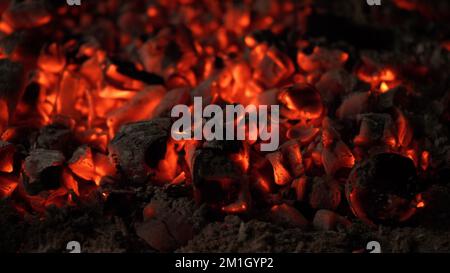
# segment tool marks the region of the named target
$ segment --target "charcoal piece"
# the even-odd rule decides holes
[[[0,172],[0,199],[6,198],[12,195],[16,189],[19,183],[19,180],[17,176],[12,174],[1,174]]]
[[[152,73],[140,70],[137,69],[135,64],[131,62],[116,59],[112,59],[113,63],[118,66],[117,67],[117,72],[129,77],[143,82],[149,85],[164,85],[165,82],[163,77],[154,73]]]
[[[338,184],[335,180],[331,179],[326,179],[319,177],[315,177],[312,184],[309,199],[310,206],[315,209],[324,209],[335,210],[341,202],[341,192]]]
[[[109,145],[109,155],[119,171],[123,173],[126,178],[136,180],[136,182],[143,182],[152,173],[152,169],[157,168],[159,161],[164,158],[167,147],[167,142],[170,132],[171,120],[168,118],[156,118],[151,120],[127,124],[123,126],[111,141]]]
[[[286,161],[283,156],[283,154],[279,151],[275,151],[277,152],[270,153],[266,155],[267,160],[269,161],[273,169],[274,182],[278,185],[282,186],[287,184],[292,181],[292,177],[290,173],[286,168],[285,165],[289,165],[284,162]]]
[[[335,230],[341,227],[347,228],[351,226],[351,222],[345,218],[338,214],[332,211],[323,209],[318,211],[317,211],[314,217],[313,222],[313,226],[318,230]]]
[[[393,129],[394,124],[390,115],[386,114],[374,113],[369,113],[356,116],[361,123],[360,128],[359,135],[355,137],[354,142],[358,145],[366,145],[373,144],[377,142],[382,141],[388,143],[389,139],[393,139],[394,135]]]
[[[0,172],[10,173],[13,171],[14,163],[14,156],[16,149],[14,145],[0,140]]]
[[[237,204],[244,204],[243,211],[248,206],[247,194],[248,188],[248,180],[241,166],[236,162],[231,159],[233,154],[236,154],[240,147],[239,142],[231,141],[213,141],[206,145],[206,147],[196,151],[194,156],[193,175],[194,194],[199,202],[203,202],[208,204],[213,209],[221,210],[226,208],[230,208],[226,206]]]
[[[69,155],[74,149],[74,144],[71,129],[62,124],[58,124],[57,123],[48,125],[42,128],[41,129],[38,137],[36,143],[37,148],[40,148],[50,150],[57,150],[62,151],[65,155]]]
[[[44,34],[38,31],[24,30],[18,30],[0,40],[0,47],[4,53],[10,56],[14,57],[14,60],[19,61],[25,64],[32,65],[39,55],[42,47],[49,40],[46,40]],[[28,46],[32,43],[32,47]]]
[[[320,94],[315,87],[305,84],[296,84],[286,88],[281,91],[278,96],[279,101],[281,102],[283,106],[280,110],[281,114],[289,119],[298,120],[306,120],[319,118],[322,114],[324,110],[323,109],[322,99]]]
[[[415,213],[415,196],[419,193],[421,189],[414,164],[410,158],[394,153],[380,153],[356,165],[352,171],[346,184],[346,196],[354,214],[365,222],[370,224],[374,223],[393,224],[407,220]]]
[[[20,1],[14,0],[10,5],[5,11],[2,15],[2,19],[15,29],[25,29],[37,27],[41,26],[49,22],[52,18],[48,8],[45,1]]]
[[[298,228],[304,228],[308,227],[309,223],[306,219],[298,210],[291,206],[286,204],[282,204],[280,205],[276,205],[272,207],[269,213],[269,219],[278,224],[289,227],[293,228],[297,227]]]
[[[44,190],[56,189],[60,187],[62,175],[64,167],[63,166],[65,159],[64,155],[60,151],[40,149],[36,149],[30,153],[30,155],[25,159],[24,170],[22,176],[22,181],[24,184],[26,191],[30,194],[34,195]]]
[[[17,104],[23,93],[24,89],[24,84],[25,74],[23,66],[20,63],[14,62],[8,59],[1,59],[0,62],[0,134],[4,131],[8,125],[9,121],[14,115]]]
[[[159,251],[164,252],[172,251],[181,246],[185,245],[189,240],[193,238],[195,233],[199,231],[202,226],[204,221],[201,215],[199,215],[200,210],[197,210],[194,202],[189,198],[179,198],[173,199],[160,190],[157,190],[151,202],[143,209],[143,222],[136,225],[136,234],[148,243],[153,248]]]
[[[162,99],[158,105],[153,112],[154,117],[165,117],[170,115],[170,113],[174,106],[182,104],[183,105],[188,105],[190,98],[190,89],[188,88],[175,88],[165,93],[164,97]]]

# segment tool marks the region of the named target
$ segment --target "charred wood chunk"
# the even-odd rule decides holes
[[[65,159],[64,155],[60,151],[40,149],[38,149],[31,152],[29,156],[25,160],[22,178],[26,191],[30,194],[37,194],[44,190],[56,189],[60,187],[64,168],[63,166]]]
[[[308,227],[309,223],[308,221],[298,210],[291,206],[286,204],[282,204],[280,205],[276,205],[272,207],[269,213],[269,219],[281,225],[289,227],[305,228]]]
[[[14,161],[14,155],[16,150],[14,145],[6,142],[0,141],[0,172],[10,173],[13,171]]]
[[[215,141],[206,145],[201,149],[196,151],[194,158],[193,177],[194,189],[194,193],[198,200],[211,206],[211,208],[228,212],[242,212],[247,210],[249,198],[248,193],[248,179],[241,165],[236,161],[232,161],[233,154],[237,154],[239,147],[238,142],[220,141]]]
[[[317,211],[314,217],[313,221],[313,225],[315,229],[320,230],[333,230],[337,229],[341,227],[347,228],[351,226],[351,222],[345,218],[338,214],[332,211],[323,209],[318,211]]]
[[[25,74],[23,66],[20,63],[14,62],[8,59],[2,59],[0,62],[0,133],[5,130],[10,120],[14,114],[17,104],[22,95],[24,88],[24,84]]]
[[[137,69],[134,63],[127,61],[120,60],[116,59],[112,59],[113,63],[118,66],[117,67],[117,72],[128,77],[142,82],[149,85],[164,85],[164,82],[165,84],[164,78],[159,75],[140,70]]]
[[[159,161],[165,157],[167,146],[167,142],[170,132],[171,120],[168,118],[157,118],[151,120],[128,124],[123,126],[109,144],[109,155],[118,169],[128,178],[140,181],[144,180],[152,173],[152,169],[157,168]]]
[[[267,160],[269,161],[272,166],[273,170],[274,182],[278,185],[282,186],[287,184],[292,181],[292,177],[290,173],[285,167],[286,163],[282,153],[278,151],[266,155]]]
[[[73,154],[71,158],[68,162],[68,166],[73,173],[79,177],[87,181],[94,181],[98,185],[100,185],[101,179],[105,176],[112,176],[115,174],[115,170],[114,166],[110,161],[107,155],[93,151],[93,149],[85,145],[78,148]]]
[[[386,114],[372,113],[366,114],[358,115],[358,119],[359,119],[361,123],[360,128],[359,135],[355,137],[354,142],[357,145],[364,146],[378,143],[382,143],[389,144],[393,141],[395,142],[394,133],[394,123],[390,115]]]
[[[72,132],[69,128],[62,124],[52,124],[41,128],[36,144],[37,148],[40,148],[50,150],[55,150],[62,151],[66,155],[71,154],[75,147],[69,147],[73,144]]]
[[[0,40],[0,48],[2,52],[14,59],[28,65],[33,66],[34,61],[37,59],[41,51],[43,45],[49,41],[42,32],[33,30],[18,30]]]
[[[10,174],[0,174],[0,199],[6,198],[12,195],[19,183],[19,180],[17,176]]]
[[[52,18],[48,8],[45,1],[16,1],[18,0],[12,2],[2,15],[2,19],[11,26],[15,29],[25,29],[37,27],[47,24]]]
[[[419,191],[419,185],[415,166],[411,159],[398,154],[390,153],[380,153],[356,165],[349,177],[346,186],[346,196],[349,203],[354,214],[361,219],[370,224],[375,223],[392,224],[407,220],[415,213],[415,197]]]
[[[310,85],[306,84],[297,84],[290,87],[285,88],[280,92],[278,96],[278,100],[282,103],[281,114],[289,119],[296,120],[307,120],[319,118],[323,112],[323,105],[321,96],[319,92],[316,88]]]
[[[144,208],[143,215],[144,221],[136,225],[136,231],[137,235],[147,242],[150,246],[159,251],[165,252],[172,251],[186,244],[200,228],[202,219],[197,216],[195,209],[195,203],[187,198],[181,198],[175,199],[171,198],[159,191],[157,191],[152,201]]]
[[[339,185],[336,180],[330,179],[326,179],[319,177],[315,177],[312,184],[311,189],[309,202],[311,207],[315,209],[324,209],[335,210],[339,205],[341,201],[341,193]]]

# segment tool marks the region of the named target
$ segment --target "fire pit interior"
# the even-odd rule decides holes
[[[0,252],[67,252],[67,242],[78,241],[82,252],[365,252],[368,241],[379,241],[383,252],[450,252],[450,111],[450,54],[449,1],[383,0],[380,6],[361,0],[340,1],[316,0],[295,1],[271,0],[214,1],[210,0],[81,0],[80,6],[49,0],[7,0],[0,3]],[[173,137],[173,106],[186,105],[193,109],[194,98],[201,98],[204,106],[213,104],[223,109],[228,105],[280,106],[278,124],[269,128],[279,131],[279,147],[273,151],[262,151],[263,139],[225,140],[177,139]],[[247,116],[236,116],[234,121],[245,120]]]

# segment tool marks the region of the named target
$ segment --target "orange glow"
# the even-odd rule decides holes
[[[414,164],[417,166],[417,154],[415,150],[413,149],[408,149],[406,152],[406,156],[412,160],[413,160]]]
[[[421,155],[421,161],[420,165],[422,169],[423,171],[424,169],[424,171],[428,169],[429,163],[430,155],[428,151],[423,151]]]
[[[261,189],[265,192],[267,193],[271,192],[271,186],[269,182],[265,179],[261,177],[258,180],[258,184]]]
[[[66,170],[65,170],[62,175],[63,183],[64,187],[68,190],[72,190],[78,197],[80,195],[79,191],[78,184],[70,173]]]
[[[1,175],[0,178],[0,199],[5,198],[11,196],[11,195],[17,187],[19,183],[17,178],[12,177],[14,176]]]
[[[62,50],[55,42],[48,47],[46,52],[42,52],[39,57],[38,62],[38,66],[45,71],[52,73],[60,73],[63,69],[66,64],[65,56],[62,54]]]
[[[249,150],[247,145],[243,146],[245,147],[243,151],[239,153],[234,154],[230,156],[230,159],[235,162],[240,166],[243,171],[243,173],[247,173],[248,168],[250,163]]]
[[[269,154],[266,157],[270,162],[273,168],[273,172],[275,180],[276,185],[286,185],[287,183],[291,181],[291,176],[282,163],[282,154],[279,152],[276,152]]]
[[[109,175],[114,175],[115,169],[113,165],[109,160],[108,156],[104,155],[100,153],[94,153],[91,148],[87,146],[80,148],[74,153],[74,157],[69,163],[69,167],[73,173],[82,178],[86,180],[95,182],[99,187],[102,177]]]
[[[247,209],[247,204],[243,201],[238,201],[238,202],[222,207],[222,211],[226,213],[232,214],[241,213],[245,212]]]
[[[450,51],[450,40],[448,41],[443,42],[442,47],[443,45],[443,49],[444,48],[448,51]]]
[[[379,76],[380,80],[385,81],[394,81],[396,79],[395,74],[391,69],[386,69],[381,71]]]
[[[416,206],[417,208],[421,208],[425,207],[425,202],[421,201],[419,202],[418,202]]]
[[[255,47],[257,43],[255,39],[251,36],[250,37],[249,35],[245,37],[245,44],[250,48],[251,48]]]
[[[175,143],[171,141],[169,141],[164,159],[160,160],[158,164],[156,177],[154,178],[158,181],[168,183],[174,180],[177,176],[177,167],[178,155],[175,148]]]
[[[147,15],[150,17],[156,17],[159,13],[157,8],[153,6],[149,6],[151,7],[148,7],[147,11]]]
[[[6,101],[2,99],[0,99],[0,133],[2,133],[6,130],[9,120],[9,115],[8,106]]]
[[[390,89],[388,85],[387,86],[386,82],[382,82],[380,86],[380,89],[381,93],[385,93],[386,92]]]
[[[109,128],[109,133],[111,138],[115,135],[116,131],[120,128],[120,126],[126,123],[139,121],[152,118],[152,114],[162,99],[165,93],[164,87],[157,86],[153,86],[135,94],[135,96],[121,107],[107,114],[107,124]]]
[[[13,172],[13,167],[15,150],[14,146],[12,144],[0,143],[0,172],[9,173]]]
[[[0,24],[0,31],[8,35],[12,33],[14,30],[9,24],[3,21],[1,21]]]
[[[184,171],[183,170],[180,174],[171,181],[171,184],[180,184],[186,181],[186,175]]]

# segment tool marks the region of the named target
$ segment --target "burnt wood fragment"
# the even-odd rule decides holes
[[[111,141],[109,145],[109,155],[118,169],[124,174],[126,178],[133,179],[139,181],[144,181],[158,165],[159,161],[164,158],[167,148],[167,142],[170,132],[171,120],[168,118],[157,118],[151,120],[127,124],[123,126]]]
[[[63,166],[65,159],[64,155],[60,151],[40,149],[36,149],[30,153],[30,155],[25,159],[24,168],[22,175],[22,181],[27,192],[33,195],[45,190],[55,189],[60,188],[64,166]]]
[[[420,187],[415,166],[411,159],[395,153],[380,153],[356,165],[350,175],[346,185],[346,197],[355,215],[361,219],[368,223],[377,223],[392,224],[404,221],[410,218],[415,213],[415,196],[420,192]]]

